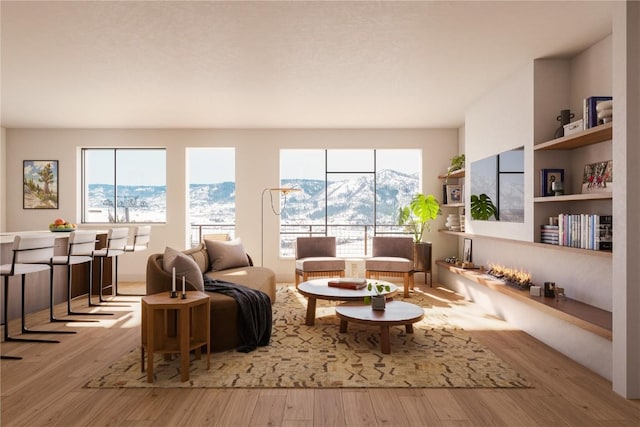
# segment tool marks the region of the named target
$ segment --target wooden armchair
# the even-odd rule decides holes
[[[372,246],[372,257],[365,261],[365,274],[367,278],[372,278],[377,279],[381,276],[388,277],[399,277],[403,278],[404,286],[404,298],[409,297],[409,290],[413,289],[414,281],[414,257],[413,239],[409,237],[373,237]]]
[[[326,237],[305,237],[297,238],[296,243],[295,282],[296,288],[301,281],[306,281],[314,277],[344,277],[345,273],[345,260],[336,257],[336,246],[335,237]]]

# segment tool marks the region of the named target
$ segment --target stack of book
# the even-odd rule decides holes
[[[344,278],[340,279],[333,279],[328,281],[328,286],[331,287],[356,290],[361,289],[367,286],[366,279],[352,278]]]
[[[541,242],[544,243],[558,245],[559,243],[559,225],[541,225]]]
[[[558,225],[541,225],[541,242],[551,244],[592,250],[611,251],[613,248],[612,237],[612,215],[579,214],[558,214]]]

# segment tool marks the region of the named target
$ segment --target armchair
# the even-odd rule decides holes
[[[306,281],[310,278],[315,277],[344,277],[345,273],[345,260],[336,257],[336,246],[335,237],[326,237],[303,237],[297,238],[296,243],[295,280],[296,289],[301,281]]]
[[[404,298],[409,297],[409,290],[413,289],[414,281],[413,239],[409,237],[373,237],[372,244],[372,257],[365,261],[365,274],[367,278],[372,278],[377,279],[381,276],[390,277],[399,277],[403,278],[404,286]]]

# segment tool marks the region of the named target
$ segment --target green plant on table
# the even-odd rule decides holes
[[[385,292],[390,292],[391,288],[388,284],[381,284],[378,282],[367,282],[367,291],[374,292],[373,296],[381,296]],[[371,299],[372,295],[366,295],[364,299],[365,304],[371,304]]]
[[[408,206],[400,207],[397,221],[399,225],[405,226],[407,230],[413,234],[414,242],[421,242],[425,230],[430,231],[429,221],[434,220],[441,211],[439,202],[432,194],[426,195],[420,193],[415,195]]]
[[[499,214],[497,208],[493,203],[490,197],[483,193],[479,195],[471,195],[471,213],[472,219],[479,220],[489,220],[493,215],[496,220],[499,220]]]

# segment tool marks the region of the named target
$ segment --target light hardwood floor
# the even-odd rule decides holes
[[[433,304],[446,309],[448,315],[532,382],[535,387],[530,389],[116,389],[84,389],[83,384],[97,372],[140,343],[140,308],[137,297],[116,297],[122,307],[100,308],[117,314],[113,316],[94,316],[96,323],[47,323],[48,311],[29,316],[27,325],[53,329],[74,329],[78,334],[61,336],[59,344],[8,343],[2,345],[2,354],[24,356],[21,361],[1,360],[1,426],[203,426],[373,426],[378,425],[393,426],[562,426],[640,426],[640,401],[625,400],[613,392],[609,382],[520,331],[510,329],[505,323],[484,314],[473,304],[469,304],[450,292],[435,288],[424,288],[432,297]],[[75,310],[86,310],[86,299],[74,300]],[[140,288],[140,283],[120,285],[124,292]],[[11,336],[20,327],[18,322],[10,322]],[[66,308],[61,304],[55,313],[62,318]]]

